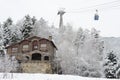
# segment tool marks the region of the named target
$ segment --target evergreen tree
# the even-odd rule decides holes
[[[4,46],[8,45],[10,43],[11,39],[11,28],[10,28],[12,24],[12,22],[13,22],[11,18],[9,18],[4,22],[3,27],[3,32],[4,42]]]
[[[108,54],[108,55],[106,59],[107,59],[105,65],[104,63],[105,71],[104,69],[105,77],[108,78],[117,78],[116,74],[118,65],[117,57],[116,56],[113,52],[113,51],[109,53]]]
[[[0,50],[4,49],[3,48],[3,40],[2,37],[3,39],[3,34],[2,25],[0,23]],[[1,54],[0,53],[0,55],[1,55]]]
[[[12,25],[11,27],[12,31],[11,29],[12,33],[11,38],[11,43],[13,43],[17,42],[21,40],[21,32],[18,26],[16,25]]]
[[[0,39],[2,39],[2,26],[0,22]]]
[[[34,26],[37,20],[35,17],[34,15],[32,19],[33,24]]]
[[[21,32],[23,36],[23,40],[24,39],[30,36],[31,34],[31,32],[33,28],[33,23],[31,18],[28,14],[26,17],[25,15],[25,19],[24,22],[22,26]]]
[[[13,43],[18,42],[20,40],[18,36],[20,36],[18,34],[14,32],[13,34],[12,32],[11,43]]]

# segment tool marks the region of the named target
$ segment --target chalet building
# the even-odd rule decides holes
[[[7,52],[10,56],[15,56],[16,58],[20,63],[20,67],[19,72],[32,73],[53,73],[52,69],[53,67],[52,65],[54,58],[57,48],[52,40],[52,35],[51,37],[50,35],[48,39],[35,36],[31,37],[30,37],[23,40],[17,43],[15,43],[7,47],[6,46]]]

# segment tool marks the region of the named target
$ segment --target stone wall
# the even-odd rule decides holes
[[[52,73],[52,67],[50,63],[36,62],[29,62],[25,63],[21,63],[22,72],[25,73]]]

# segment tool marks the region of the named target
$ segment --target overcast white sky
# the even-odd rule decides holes
[[[105,36],[120,37],[120,1],[114,3],[101,6],[95,7],[93,7],[89,9],[88,8],[82,9],[86,11],[83,11],[79,13],[78,12],[82,10],[79,8],[82,8],[97,5],[113,1],[117,1],[115,0],[0,0],[0,22],[6,21],[5,20],[9,17],[11,17],[13,19],[14,23],[18,20],[22,19],[26,14],[30,14],[30,16],[34,16],[38,19],[40,19],[42,17],[50,23],[48,24],[50,24],[54,23],[56,27],[58,27],[59,21],[59,16],[57,16],[57,13],[58,9],[62,7],[65,8],[66,14],[65,12],[64,19],[64,24],[69,23],[71,23],[72,24],[74,29],[78,29],[80,27],[90,29],[93,27],[97,28],[96,29],[101,31],[100,35]],[[99,13],[98,11],[100,17],[99,21],[94,21],[93,19],[95,11],[95,9],[98,9]],[[74,12],[76,13],[71,13]],[[116,6],[118,7],[115,7]]]

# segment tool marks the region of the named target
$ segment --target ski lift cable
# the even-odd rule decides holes
[[[103,10],[115,8],[120,7],[120,3],[119,5],[116,5],[109,7],[99,9],[99,10]]]
[[[93,9],[93,10],[103,10],[109,8],[110,9],[114,7],[120,7],[120,5],[116,5],[114,3],[117,3],[120,2],[120,0],[115,0],[116,1],[106,2],[106,3],[102,3],[103,4],[93,5],[94,6],[84,7],[84,8],[79,8],[79,9],[77,9],[77,11],[65,11],[66,13],[82,13],[82,12],[88,12],[88,11],[91,11]],[[53,25],[56,19],[56,15],[54,21],[53,21]],[[110,5],[110,7],[109,6],[105,7],[106,5]],[[100,7],[103,7],[103,8],[100,8]],[[109,4],[112,4],[112,5]],[[114,5],[113,4],[114,4]],[[113,5],[113,6],[112,6]],[[97,7],[97,8],[96,7]],[[99,7],[99,8],[98,8]],[[99,16],[99,15],[98,16]]]
[[[97,7],[102,7],[103,5],[103,7],[107,5],[112,4],[118,2],[120,2],[120,0],[115,0],[117,1],[113,1],[109,2],[96,5],[87,7],[82,8],[78,9],[75,11],[67,11],[67,13],[75,13],[84,12],[85,10],[89,10],[94,8]]]
[[[93,8],[84,10],[74,11],[69,11],[71,12],[66,11],[66,13],[80,13],[87,12],[93,10],[97,10],[95,9],[99,10],[103,10],[110,9],[118,7],[120,7],[120,3],[119,5],[110,6],[109,8],[109,6],[102,8],[103,7],[99,8]]]
[[[117,1],[113,1],[100,4],[91,6],[86,7],[82,8],[80,8],[80,10],[83,9],[89,9],[90,8],[102,6],[112,4],[118,2],[120,2],[120,0],[115,0]],[[79,9],[78,8],[78,10],[79,10]]]
[[[110,6],[110,7],[103,8],[95,9],[94,7],[94,10],[103,10],[101,11],[105,10],[106,11],[108,9],[117,8],[115,7],[120,7],[120,3],[119,5]],[[73,11],[75,12],[65,12],[68,13],[79,13],[88,12],[88,10],[91,11],[91,9],[87,9],[87,10],[75,11],[77,12]],[[52,24],[54,25],[55,21],[57,17],[57,15],[56,15]],[[99,16],[99,15],[98,14],[98,16]]]
[[[113,1],[100,4],[91,6],[90,7],[86,7],[88,8],[100,6],[111,4],[118,2],[120,2],[120,0],[115,0],[117,1]]]

